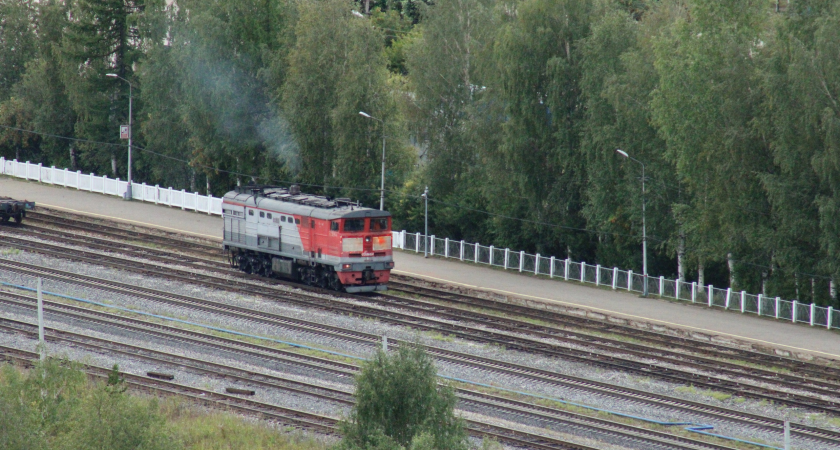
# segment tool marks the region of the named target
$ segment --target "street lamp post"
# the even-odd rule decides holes
[[[428,187],[426,186],[423,194],[422,195],[425,201],[425,221],[424,254],[424,258],[428,257],[427,251],[429,242],[428,229]]]
[[[358,113],[364,117],[378,121],[382,124],[383,128],[382,137],[383,146],[382,147],[382,158],[381,163],[382,167],[381,172],[381,187],[380,206],[380,210],[384,210],[384,192],[385,170],[385,156],[386,144],[385,125],[384,121],[374,117],[362,111]]]
[[[647,259],[646,232],[645,211],[645,164],[634,158],[624,151],[620,149],[616,149],[616,152],[623,157],[634,161],[638,163],[642,166],[642,209],[643,241],[643,296],[648,297],[648,282]],[[630,284],[630,280],[628,280],[628,285]]]
[[[133,86],[128,80],[113,73],[109,73],[105,76],[112,78],[117,78],[126,82],[129,86],[129,114],[128,137],[128,158],[127,181],[127,189],[125,195],[126,200],[132,200],[132,137],[133,133],[132,122],[132,116]]]

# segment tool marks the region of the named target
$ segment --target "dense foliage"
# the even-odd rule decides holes
[[[365,362],[356,378],[355,404],[348,419],[341,424],[342,440],[336,450],[376,449],[387,450],[468,450],[467,436],[462,421],[454,416],[454,409],[457,399],[451,387],[438,385],[437,371],[431,359],[421,346],[401,346],[398,351],[389,354],[379,350],[372,359]]]
[[[5,450],[79,450],[130,450],[325,450],[326,444],[266,423],[258,423],[230,414],[208,412],[205,407],[191,404],[174,397],[161,400],[130,395],[116,365],[106,382],[91,383],[77,364],[61,359],[48,359],[25,372],[5,363],[0,369],[0,446]]]
[[[438,235],[640,270],[641,216],[641,166],[614,153],[619,147],[645,165],[647,231],[650,243],[650,272],[836,306],[833,281],[840,272],[840,3],[829,0],[782,1],[760,0],[705,1],[695,0],[205,0],[0,0],[0,155],[125,178],[125,144],[118,139],[118,124],[127,123],[129,83],[104,76],[112,72],[132,83],[138,180],[219,195],[238,183],[303,183],[308,191],[358,198],[370,206],[377,204],[383,134],[387,143],[386,204],[401,226],[413,231],[422,229],[421,192],[429,186],[432,231]]]
[[[173,438],[173,434],[165,425],[163,416],[159,414],[156,402],[137,399],[126,394],[116,366],[108,382],[92,387],[88,385],[85,374],[67,361],[48,359],[27,373],[22,373],[8,365],[0,368],[0,430],[0,447],[7,449],[89,449],[94,450],[137,449],[162,450],[182,448]]]

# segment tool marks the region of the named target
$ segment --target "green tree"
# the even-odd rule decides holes
[[[271,104],[271,93],[282,81],[284,68],[281,62],[288,43],[294,12],[293,4],[283,1],[216,1],[192,0],[172,8],[160,8],[149,14],[151,44],[138,72],[141,84],[146,87],[142,95],[142,135],[150,152],[143,155],[139,165],[151,178],[196,190],[195,174],[202,174],[208,191],[219,194],[237,183],[265,182],[275,179],[286,179],[288,163],[295,158],[293,145],[287,145],[292,139]],[[190,166],[177,162],[171,158],[189,161]]]
[[[9,98],[13,84],[18,82],[24,71],[25,64],[36,56],[37,52],[36,42],[37,40],[35,27],[37,11],[37,2],[30,0],[1,0],[0,5],[0,102]]]
[[[501,27],[494,50],[496,76],[491,95],[504,105],[501,143],[497,149],[488,148],[485,157],[490,170],[485,189],[490,208],[509,216],[525,218],[532,222],[493,221],[499,245],[515,245],[543,253],[561,254],[572,248],[580,252],[589,247],[589,236],[545,225],[552,222],[567,227],[582,228],[584,224],[580,214],[582,204],[581,195],[584,176],[580,142],[583,113],[580,84],[582,58],[577,47],[590,31],[592,3],[588,1],[527,0],[517,4],[515,14],[506,11],[506,23]]]
[[[370,360],[363,364],[362,370],[356,378],[356,403],[348,419],[341,424],[343,440],[337,448],[350,449],[365,449],[424,448],[443,450],[467,449],[466,435],[461,421],[453,414],[456,398],[451,388],[439,385],[436,370],[431,359],[420,346],[402,346],[398,351],[388,354],[380,351]]]
[[[772,207],[774,230],[772,267],[763,270],[772,294],[826,303],[830,301],[827,277],[836,279],[840,265],[835,255],[839,248],[838,232],[834,221],[838,220],[836,152],[838,147],[837,133],[840,114],[837,97],[840,93],[840,79],[837,75],[837,62],[828,55],[839,50],[837,27],[840,16],[840,9],[833,2],[808,1],[796,3],[776,25],[775,36],[764,69],[763,84],[765,99],[761,130],[770,140],[773,157],[778,169],[761,177]],[[823,277],[813,278],[813,285],[809,287],[806,280],[810,275],[797,276],[795,274],[817,274]]]
[[[440,3],[423,8],[423,22],[404,38],[406,49],[406,66],[408,73],[408,88],[412,94],[403,104],[409,131],[421,152],[421,170],[413,183],[420,188],[403,187],[415,196],[422,192],[423,186],[428,185],[434,199],[442,201],[431,208],[432,224],[437,233],[454,238],[476,239],[482,237],[481,226],[488,218],[470,212],[456,205],[474,207],[482,205],[481,184],[485,175],[480,165],[479,142],[486,142],[487,136],[477,136],[473,125],[487,119],[481,106],[486,83],[493,79],[488,76],[495,33],[494,25],[497,20],[493,13],[493,1],[477,0],[460,0]],[[415,209],[421,205],[415,200],[409,200],[403,205]]]
[[[22,103],[24,108],[31,117],[32,130],[53,135],[73,137],[76,117],[66,94],[65,86],[61,76],[63,65],[60,50],[63,35],[69,25],[69,12],[66,3],[56,0],[48,0],[39,3],[36,21],[38,56],[27,63],[25,72],[20,80],[13,88],[14,94]],[[46,137],[41,140],[37,160],[44,163],[77,170],[77,148],[71,141]]]
[[[394,119],[394,108],[391,100],[381,36],[366,18],[357,17],[351,13],[351,3],[343,0],[330,0],[319,3],[302,3],[299,7],[299,20],[295,28],[296,43],[289,53],[285,81],[279,93],[282,97],[281,108],[291,127],[300,148],[301,170],[299,177],[303,182],[329,186],[334,185],[374,189],[378,186],[381,137],[383,133],[390,137],[390,155],[404,147],[399,138],[399,124]],[[369,203],[374,202],[375,191],[352,191],[354,197],[361,197]],[[381,122],[362,118],[358,111],[363,111],[383,121],[388,129]]]
[[[106,73],[114,73],[138,86],[133,71],[133,65],[140,57],[141,32],[137,25],[146,5],[145,0],[80,0],[72,5],[70,12],[72,19],[65,33],[62,45],[64,64],[62,72],[65,89],[76,116],[74,128],[77,137],[94,141],[118,143],[118,126],[128,122],[128,87],[124,81],[106,77]],[[78,145],[84,165],[99,172],[109,172],[115,177],[122,172],[119,168],[122,154],[118,146],[105,146],[83,142]],[[135,90],[134,95],[140,94]]]
[[[674,168],[665,158],[665,145],[651,124],[650,95],[657,86],[658,76],[654,67],[652,40],[663,24],[670,25],[674,8],[668,4],[661,4],[638,21],[635,12],[630,14],[622,8],[609,7],[593,21],[592,33],[581,45],[583,64],[581,87],[586,112],[581,146],[585,155],[586,183],[584,188],[585,202],[582,212],[590,228],[605,232],[598,238],[596,258],[601,264],[641,270],[641,171],[639,165],[618,156],[614,150],[621,149],[646,164],[646,215],[650,273],[673,274],[673,251],[680,255],[684,247],[671,206],[679,201],[680,191]],[[670,248],[662,248],[669,238],[675,239]],[[683,277],[685,264],[679,264],[678,274]]]
[[[467,113],[483,83],[482,74],[482,57],[486,60],[488,52],[492,45],[492,2],[481,0],[456,0],[429,7],[419,35],[410,42],[407,60],[411,92],[415,93],[411,117],[411,132],[422,140],[426,153],[429,188],[440,198],[448,197],[457,191],[462,178],[476,161],[475,149],[470,145],[466,125],[469,118]]]
[[[54,439],[73,427],[69,420],[79,405],[79,398],[86,382],[84,374],[73,364],[63,360],[49,359],[39,363],[25,374],[6,364],[0,371],[0,408],[3,412],[0,416],[0,445],[3,449],[16,450],[44,449],[53,448],[52,443]]]
[[[737,259],[749,263],[765,263],[771,259],[766,238],[771,235],[768,217],[769,206],[758,175],[772,171],[772,161],[767,144],[755,130],[753,120],[761,103],[758,63],[762,50],[760,45],[770,11],[765,2],[757,0],[740,0],[722,3],[687,1],[689,14],[675,21],[670,32],[664,33],[655,46],[656,68],[659,75],[659,87],[653,92],[652,117],[667,145],[667,157],[675,167],[690,196],[682,220],[689,244],[689,250],[699,261]],[[730,269],[730,283],[739,288],[752,287],[746,279],[733,282],[736,272]]]
[[[166,427],[164,417],[159,413],[156,400],[147,400],[127,395],[116,364],[106,382],[88,391],[67,421],[72,425],[56,441],[55,448],[101,450],[130,450],[135,449],[164,450],[180,448],[178,441],[171,439],[171,432]]]
[[[8,159],[13,158],[20,161],[22,160],[22,153],[25,158],[29,158],[37,152],[37,148],[40,142],[40,136],[22,130],[31,130],[34,126],[31,111],[25,109],[22,101],[17,98],[12,98],[0,104],[0,125],[10,128],[0,128],[0,154]]]

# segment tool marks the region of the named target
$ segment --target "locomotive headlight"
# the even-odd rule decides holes
[[[342,252],[362,252],[363,248],[363,238],[343,238],[342,241]]]
[[[374,251],[383,250],[387,250],[391,249],[391,236],[377,236],[373,237],[373,241],[372,248]]]

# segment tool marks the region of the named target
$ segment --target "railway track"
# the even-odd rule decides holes
[[[187,398],[198,404],[260,418],[306,430],[329,434],[334,434],[336,425],[338,421],[334,418],[310,413],[303,411],[271,405],[232,395],[224,394],[209,390],[197,388],[161,379],[121,373],[126,383],[133,391],[146,393],[158,396],[170,396],[175,395]],[[39,357],[37,353],[6,347],[0,347],[0,360],[30,368]],[[106,380],[112,369],[90,365],[83,365],[83,371],[92,378]]]
[[[238,369],[201,360],[56,329],[46,328],[46,340],[85,348],[98,353],[114,354],[147,361],[156,368],[163,366],[214,377],[242,386],[270,389],[277,389],[315,397],[347,406],[353,406],[353,395],[349,392],[277,376]],[[458,388],[459,404],[494,410],[508,416],[515,416],[547,426],[558,426],[581,430],[587,433],[596,433],[642,444],[650,448],[731,450],[731,447],[576,413],[555,408],[531,404],[474,390]],[[0,319],[0,331],[24,334],[33,339],[37,339],[37,328],[34,324],[6,319]],[[146,329],[139,326],[129,328],[120,317],[100,312],[95,320],[101,324],[109,324],[138,333],[145,333]],[[45,311],[87,321],[91,319],[88,314],[70,312],[62,309],[62,305],[47,301]],[[5,301],[10,301],[31,309],[34,299],[16,295],[3,295]],[[480,433],[488,427],[499,428],[493,425],[476,421],[467,421],[471,432]],[[345,376],[353,376],[359,367],[354,366],[338,370]],[[546,437],[526,433],[529,442],[537,441]],[[555,444],[547,448],[558,448]]]
[[[720,360],[729,360],[749,364],[751,369],[757,366],[765,366],[777,373],[782,370],[797,374],[790,381],[797,381],[810,377],[840,383],[840,367],[830,367],[771,354],[741,349],[683,337],[673,336],[592,319],[542,310],[538,311],[527,307],[420,285],[421,280],[392,274],[391,289],[404,294],[430,300],[424,302],[414,298],[408,299],[432,312],[441,311],[467,315],[477,308],[500,317],[474,316],[484,323],[509,329],[522,330],[529,326],[520,319],[504,324],[505,316],[545,323],[557,334],[557,328],[581,341],[600,341],[614,348],[624,348],[628,338],[650,345],[635,347],[645,350],[678,349],[680,353],[671,352],[671,356],[704,355]],[[174,251],[189,251],[196,238],[173,232],[167,232],[154,228],[129,225],[129,231],[87,216],[41,209],[42,213],[34,213],[38,219],[57,227],[68,227],[93,233],[103,228],[109,239],[94,239],[90,247],[102,250],[115,250],[113,238],[120,236],[119,232],[130,233],[131,238],[162,245]],[[135,252],[132,256],[145,257],[157,262],[175,264],[186,262],[207,266],[207,270],[219,273],[236,273],[245,278],[266,280],[260,277],[230,270],[216,241],[201,239],[200,252],[191,257],[178,252],[174,258],[171,251],[152,249],[147,246],[133,245],[127,250]],[[60,229],[53,229],[48,232],[41,228],[44,238],[66,238]],[[274,280],[274,282],[317,292],[326,291],[291,282]],[[405,303],[406,299],[393,295],[381,295],[396,304]],[[584,330],[589,333],[571,333],[571,329]],[[346,295],[351,298],[365,299],[370,297]],[[205,258],[208,254],[214,258],[209,261]],[[66,217],[55,217],[57,213]],[[161,241],[161,233],[165,235]]]
[[[281,292],[268,286],[234,279],[226,279],[170,268],[163,268],[104,255],[58,247],[50,244],[29,242],[14,238],[6,238],[7,243],[20,248],[98,264],[106,263],[112,266],[153,275],[230,291],[244,290],[251,293],[280,301],[290,302],[310,307],[317,306],[339,313],[370,318],[427,331],[442,332],[462,338],[555,357],[597,365],[614,370],[627,371],[682,384],[690,384],[698,387],[838,415],[840,409],[833,383],[809,380],[809,385],[797,386],[805,395],[779,390],[786,388],[785,381],[777,379],[771,374],[751,377],[749,373],[740,372],[734,373],[725,368],[704,368],[714,373],[726,373],[735,378],[751,378],[762,383],[772,383],[780,388],[775,389],[670,367],[660,364],[639,362],[610,354],[565,347],[538,340],[457,323],[462,317],[454,315],[452,322],[417,316],[426,312],[422,308],[403,306],[411,312],[388,311],[338,299],[330,299],[297,292]],[[547,336],[553,339],[557,336]]]
[[[734,370],[750,370],[762,366],[769,368],[763,375],[785,377],[784,371],[796,374],[786,379],[797,383],[812,377],[840,384],[840,368],[811,363],[760,352],[747,350],[681,337],[662,334],[650,331],[582,317],[534,309],[526,307],[419,285],[420,280],[393,274],[390,288],[405,295],[422,297],[405,299],[395,295],[381,294],[383,298],[398,306],[421,306],[430,313],[440,313],[450,317],[455,314],[470,318],[480,323],[506,330],[522,331],[534,328],[542,332],[560,333],[577,342],[606,344],[612,349],[630,348],[646,352],[662,352],[668,349],[678,349],[666,353],[673,358],[700,355],[710,356],[722,364],[733,360],[738,367],[728,366]],[[97,220],[86,216],[47,210],[37,214],[38,220],[48,222],[55,219],[52,225],[60,227],[75,224],[72,228],[91,232],[103,228],[111,239],[120,235],[112,230],[132,233],[130,237],[163,245],[175,251],[189,250],[190,246],[176,245],[191,242],[192,236],[185,241],[185,235],[146,227],[131,226],[131,231],[104,224]],[[220,250],[215,242],[205,239],[202,249],[213,253],[214,259],[209,261],[200,253],[191,257],[178,253],[173,257],[171,251],[151,249],[147,246],[129,245],[128,254],[167,264],[196,264],[209,271],[225,274],[236,273],[241,277],[288,285],[315,292],[335,294],[330,292],[287,281],[270,280],[232,270],[222,260]],[[68,242],[97,249],[108,251],[119,250],[112,240],[100,239],[85,239]],[[42,238],[67,238],[58,234],[62,231],[38,229]],[[344,295],[348,297],[370,301],[370,296]],[[647,345],[630,345],[628,338]],[[160,241],[160,233],[166,234],[164,241]],[[588,333],[576,333],[571,330],[584,330]],[[534,321],[548,326],[536,327]],[[55,217],[56,212],[68,217]],[[91,224],[95,229],[86,229]],[[506,320],[511,315],[513,320]]]
[[[228,382],[237,382],[251,387],[255,385],[265,389],[277,389],[320,398],[346,406],[353,406],[353,396],[348,392],[284,378],[240,370],[180,356],[53,329],[47,329],[47,341],[64,343],[110,354],[119,354],[161,365],[220,378]],[[169,394],[175,386],[179,394],[185,392],[205,403],[208,398],[213,400],[214,406],[229,409],[233,405],[236,412],[268,418],[275,421],[319,432],[335,434],[337,422],[335,418],[300,411],[170,382],[161,382],[159,378],[146,377],[124,374],[128,382],[147,390],[149,386],[166,386]],[[491,437],[503,442],[525,448],[590,450],[591,447],[558,439],[474,420],[466,420],[467,430],[470,434],[479,437]],[[617,423],[609,429],[600,429],[601,433],[638,442],[658,448],[731,450],[730,448]],[[574,419],[574,414],[552,416],[547,413],[537,413],[523,409],[518,414],[531,416],[556,425],[561,424],[595,432],[595,426],[608,427],[610,422],[592,418]],[[0,325],[0,331],[24,333],[32,337],[37,336],[36,326],[18,321],[14,326]],[[28,360],[35,360],[38,355],[4,348],[0,351],[7,361],[9,353],[28,353]],[[486,401],[466,399],[465,402],[498,407]],[[107,378],[108,369],[96,368],[94,373]],[[516,412],[510,408],[506,408],[508,413]]]
[[[715,407],[573,377],[564,376],[541,370],[501,362],[428,346],[427,351],[439,360],[468,366],[570,388],[578,389],[678,411],[704,415],[708,417],[775,432],[780,432],[783,423],[778,420]],[[42,276],[159,302],[200,308],[208,313],[225,314],[232,317],[293,329],[300,332],[315,333],[368,345],[379,345],[379,336],[345,330],[333,327],[278,316],[163,292],[72,274],[62,276],[56,271],[35,268],[24,273],[35,276]],[[255,345],[158,324],[147,323],[136,319],[120,317],[119,321],[135,326],[144,326],[145,333],[169,339],[176,335],[179,340],[188,340],[196,345],[208,346],[207,340],[213,340],[216,349],[224,351],[239,349],[254,357],[278,359],[288,364],[301,365],[307,369],[347,377],[356,370],[355,365],[332,361],[323,358],[307,357],[290,351],[271,349]],[[840,433],[796,424],[793,429],[795,436],[835,443],[840,441]],[[66,304],[50,302],[50,308],[95,317],[114,317],[113,315]],[[398,341],[391,341],[395,345],[403,345]],[[0,266],[8,270],[10,266]]]
[[[446,305],[453,305],[461,311],[471,308],[497,316],[496,320],[503,320],[507,316],[569,330],[586,330],[590,333],[585,335],[581,339],[609,339],[609,344],[621,347],[625,342],[608,338],[613,335],[626,339],[647,343],[657,348],[679,349],[682,355],[702,354],[719,359],[732,359],[755,366],[764,366],[800,374],[802,378],[812,377],[836,382],[840,382],[840,368],[827,366],[765,353],[737,348],[673,335],[664,335],[660,333],[574,315],[564,314],[546,310],[538,310],[524,306],[451,291],[443,288],[430,287],[421,285],[422,281],[399,275],[393,274],[389,283],[389,291],[399,293],[408,298],[402,298],[398,295],[380,294],[398,302],[419,302],[431,308],[442,307],[433,302],[440,302]],[[521,324],[521,320],[513,323]]]
[[[177,232],[170,232],[159,229],[120,222],[106,221],[87,216],[40,207],[27,213],[27,222],[53,226],[88,233],[96,233],[114,239],[121,239],[181,249],[216,258],[220,257],[221,242],[209,239],[192,236]]]
[[[403,281],[392,281],[392,290],[405,294],[422,296],[423,300],[382,293],[378,296],[394,305],[433,314],[456,320],[469,319],[483,325],[511,332],[530,332],[540,338],[548,337],[569,343],[591,346],[607,352],[622,351],[638,357],[660,356],[665,362],[686,365],[686,355],[701,353],[718,359],[707,359],[693,355],[692,360],[704,363],[690,365],[698,370],[708,369],[709,365],[727,368],[732,376],[735,372],[775,382],[779,380],[797,384],[807,383],[811,380],[824,380],[834,384],[829,390],[840,389],[840,369],[708,343],[699,343],[695,340],[661,335],[647,331],[544,311],[536,312],[528,308],[421,286]],[[118,251],[132,256],[170,264],[193,264],[206,270],[222,274],[239,274],[224,263],[180,255],[129,244],[119,244],[95,238],[71,239],[64,238],[68,243],[106,251]],[[41,239],[58,238],[57,233],[27,226],[26,232]],[[637,344],[622,339],[593,335],[591,331],[629,336],[648,345]],[[742,364],[732,363],[722,360],[721,355],[740,360]],[[590,333],[572,332],[571,327],[587,329]],[[761,365],[771,365],[775,370],[760,369]],[[350,296],[359,299],[369,300],[368,296]],[[788,371],[795,375],[783,374],[779,369]],[[475,311],[477,306],[488,312]],[[434,301],[447,303],[442,306]],[[514,314],[513,318],[502,314]],[[261,279],[252,275],[251,279]]]

